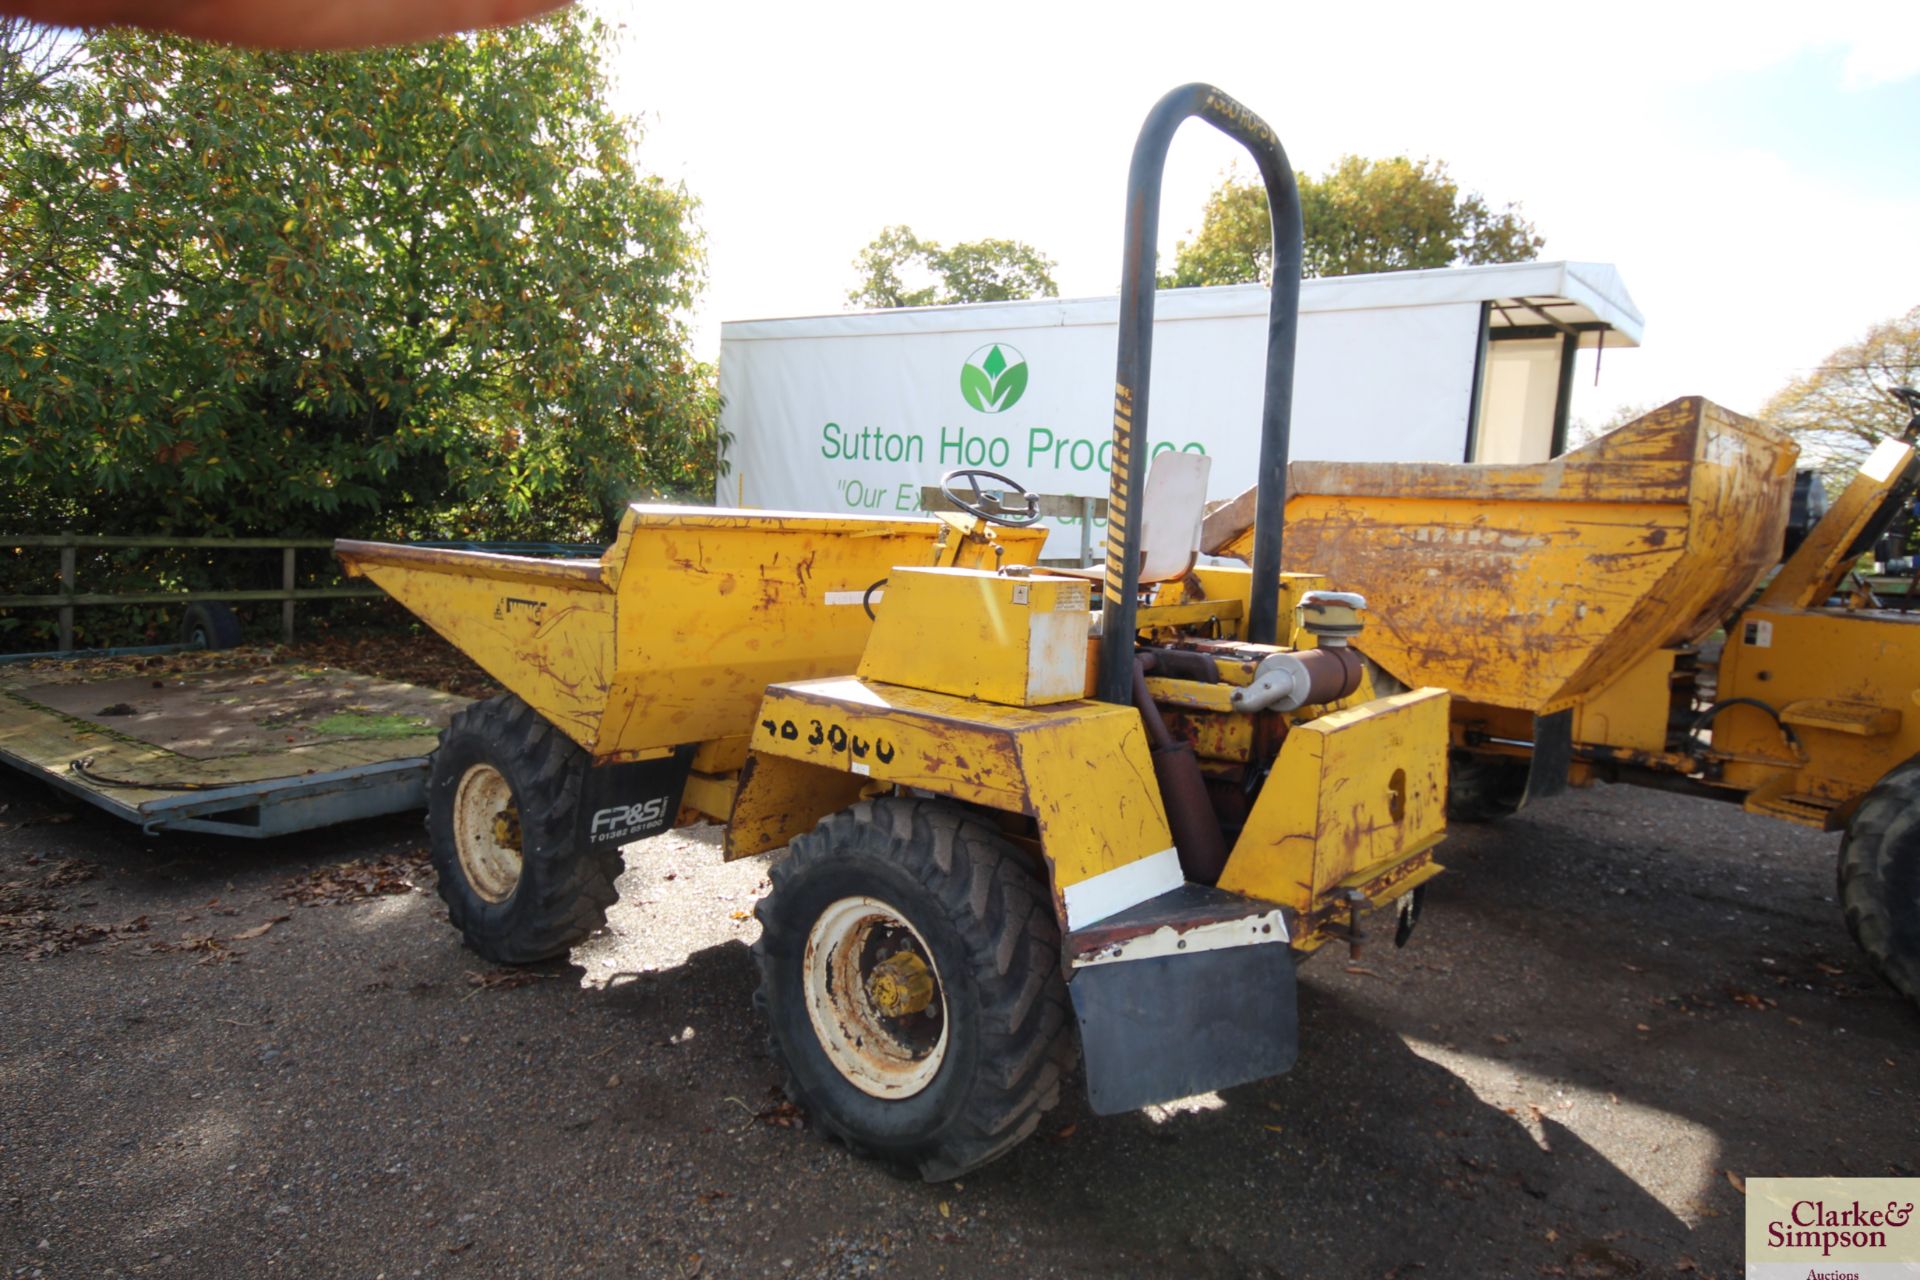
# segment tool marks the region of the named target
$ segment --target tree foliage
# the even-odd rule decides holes
[[[41,109],[43,102],[60,98],[59,85],[79,63],[79,45],[71,36],[52,28],[36,25],[20,17],[0,15],[0,122],[14,121],[13,129],[23,127],[29,114]]]
[[[1920,305],[1903,314],[1872,325],[1861,338],[1834,351],[1818,366],[1787,384],[1766,403],[1759,416],[1795,436],[1802,447],[1802,464],[1817,467],[1829,478],[1829,488],[1836,493],[1880,440],[1903,430],[1911,414],[1891,393],[1894,388],[1920,386]]]
[[[1531,260],[1544,242],[1513,204],[1495,211],[1479,193],[1462,193],[1439,160],[1412,161],[1403,156],[1374,161],[1349,154],[1320,177],[1303,176],[1298,180],[1303,214],[1303,273],[1309,277]],[[1272,271],[1271,224],[1263,185],[1230,172],[1208,199],[1198,233],[1178,245],[1173,270],[1160,276],[1160,288],[1271,281]]]
[[[885,228],[857,257],[853,266],[860,272],[860,284],[847,295],[852,304],[876,309],[998,301],[1059,295],[1051,273],[1057,264],[1032,246],[1015,240],[987,239],[959,243],[949,247],[917,237],[908,226],[898,225]]]
[[[637,128],[606,107],[601,59],[609,33],[576,10],[530,26],[359,54],[299,55],[245,51],[117,30],[86,35],[83,64],[39,84],[0,138],[0,484],[32,525],[87,531],[572,536],[603,530],[627,499],[652,491],[711,493],[717,432],[712,374],[687,358],[683,317],[704,277],[688,196],[636,168]]]
[[[1568,450],[1583,446],[1644,416],[1651,411],[1651,406],[1635,403],[1629,403],[1617,406],[1599,420],[1584,418],[1575,419],[1570,425],[1568,436]]]

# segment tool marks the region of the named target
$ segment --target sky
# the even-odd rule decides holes
[[[1190,80],[1212,81],[1273,124],[1298,172],[1320,173],[1345,153],[1443,159],[1463,188],[1520,208],[1546,240],[1540,257],[1615,264],[1647,323],[1641,350],[1608,350],[1598,384],[1584,355],[1573,415],[1590,421],[1691,393],[1752,413],[1778,388],[1875,323],[1920,304],[1920,2],[1529,5],[1163,4],[649,4],[588,0],[623,32],[613,70],[617,105],[643,122],[642,163],[698,197],[711,279],[693,326],[699,355],[717,356],[720,321],[843,312],[858,251],[885,226],[899,222],[936,241],[1019,238],[1051,256],[1062,297],[1111,295],[1118,287],[1126,165],[1141,119],[1163,91]],[[1198,224],[1203,202],[1239,149],[1202,123],[1188,122],[1172,147],[1161,218],[1163,257]]]

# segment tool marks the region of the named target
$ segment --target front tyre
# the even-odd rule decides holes
[[[754,949],[763,979],[756,1000],[771,1022],[773,1056],[787,1071],[787,1092],[821,1127],[857,1153],[932,1182],[955,1177],[999,1157],[1028,1136],[1058,1099],[1060,1080],[1075,1056],[1067,997],[1059,966],[1060,939],[1048,895],[1028,856],[985,823],[952,806],[912,799],[881,797],[830,816],[791,844],[791,855],[772,869],[772,889],[756,908],[763,932]]]
[[[1877,972],[1907,998],[1920,1005],[1920,757],[1894,768],[1866,794],[1848,825],[1839,853],[1838,890],[1848,929]]]
[[[615,882],[623,866],[617,847],[595,849],[575,839],[576,817],[589,759],[585,752],[520,699],[508,693],[469,706],[454,715],[433,756],[428,789],[430,852],[450,920],[472,950],[498,964],[527,964],[561,956],[600,927],[617,896]]]

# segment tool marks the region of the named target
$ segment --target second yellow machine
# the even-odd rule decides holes
[[[1078,1052],[1095,1111],[1118,1112],[1286,1071],[1296,1055],[1295,960],[1329,942],[1358,946],[1368,911],[1397,903],[1403,942],[1444,829],[1448,694],[1388,684],[1364,658],[1364,602],[1310,575],[1281,575],[1281,526],[1301,250],[1299,198],[1284,154],[1267,124],[1216,88],[1192,84],[1160,100],[1137,142],[1130,179],[1106,567],[1080,574],[1038,567],[1037,505],[1004,475],[950,474],[945,487],[962,514],[899,520],[635,506],[601,560],[587,564],[365,543],[340,543],[342,562],[388,590],[512,691],[460,714],[434,756],[429,817],[433,855],[453,922],[481,954],[509,964],[558,956],[604,921],[625,845],[682,821],[724,821],[729,858],[789,847],[759,908],[759,994],[790,1096],[854,1149],[930,1179],[949,1178],[1003,1154],[1034,1130]],[[1256,534],[1249,568],[1196,569],[1208,460],[1173,451],[1145,469],[1159,177],[1174,129],[1196,116],[1247,146],[1262,172],[1276,228]]]

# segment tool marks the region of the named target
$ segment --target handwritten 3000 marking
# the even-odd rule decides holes
[[[850,751],[855,760],[865,760],[870,754],[881,764],[891,763],[895,756],[895,746],[883,737],[876,737],[870,741],[848,731],[839,724],[814,719],[807,721],[810,731],[804,739],[810,746],[826,745],[834,752]],[[801,736],[800,726],[792,719],[778,721],[767,719],[760,722],[769,735],[788,741],[800,740]]]

